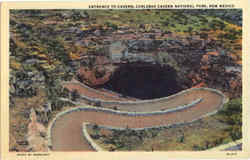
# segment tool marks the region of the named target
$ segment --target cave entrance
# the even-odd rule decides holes
[[[176,79],[177,75],[176,70],[169,66],[163,66],[156,64],[138,63],[120,64],[119,66],[113,74],[109,81],[104,84],[103,88],[122,94],[123,96],[127,96],[136,98],[141,99],[152,99],[156,98],[165,97],[177,93],[183,89],[178,84]]]

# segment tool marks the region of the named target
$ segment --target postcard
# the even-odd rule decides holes
[[[249,81],[248,54],[249,48],[247,44],[249,28],[249,12],[247,8],[247,1],[209,1],[205,3],[188,0],[180,2],[172,1],[150,1],[98,2],[94,1],[80,2],[1,2],[1,153],[2,159],[20,160],[25,159],[121,159],[210,158],[250,158],[249,127],[249,104],[247,100],[249,96],[248,87]]]

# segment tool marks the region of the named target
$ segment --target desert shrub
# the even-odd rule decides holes
[[[90,136],[94,139],[99,139],[100,137],[99,131],[100,133],[100,127],[96,124],[95,123],[92,127],[92,128],[94,132],[95,133]]]
[[[63,88],[63,89],[60,93],[60,97],[68,98],[70,93],[70,92],[67,88]]]
[[[98,101],[97,102],[96,101],[94,105],[98,107],[101,107],[101,103],[102,102]]]
[[[226,24],[222,21],[217,20],[213,20],[209,25],[210,28],[214,30],[218,30],[217,29],[223,30],[226,26]]]
[[[185,138],[183,133],[180,137],[179,136],[177,140],[179,143],[183,143],[184,142],[184,138]]]
[[[204,149],[200,146],[198,145],[193,145],[192,148],[194,151],[199,151]]]
[[[156,136],[160,132],[156,129],[140,130],[135,130],[131,129],[128,127],[127,126],[125,130],[113,130],[111,136],[105,137],[104,143],[108,144],[112,144],[114,146],[113,150],[119,149],[126,150],[132,150],[133,147],[142,144],[146,138],[152,138]]]
[[[80,95],[77,90],[73,90],[71,94],[71,99],[72,101],[76,101],[76,98],[77,100],[80,96]]]
[[[11,107],[15,107],[15,103],[11,94],[9,97],[9,106]]]
[[[25,72],[19,71],[21,72],[15,72],[17,73],[13,76],[16,78],[11,78],[10,83],[12,87],[12,91],[11,89],[10,92],[12,96],[25,97],[31,97],[36,95],[37,93],[37,86],[35,86],[33,81]]]
[[[116,24],[109,22],[104,23],[109,27],[110,27],[114,30],[117,30],[118,28],[118,26]]]
[[[231,100],[227,103],[224,106],[219,112],[219,114],[221,117],[221,121],[229,125],[229,127],[224,130],[228,131],[232,139],[234,140],[238,139],[242,137],[242,99],[240,98],[236,98],[238,99],[233,99]]]
[[[61,100],[62,99],[56,98],[54,98],[49,101],[51,101],[51,105],[52,111],[56,110],[60,110],[62,107],[67,106],[73,106],[75,105],[70,102]]]
[[[95,77],[97,78],[101,78],[106,74],[104,69],[102,70],[95,70]]]

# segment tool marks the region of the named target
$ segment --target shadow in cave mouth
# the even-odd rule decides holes
[[[140,99],[152,99],[156,98],[165,97],[177,93],[183,89],[178,84],[176,80],[177,76],[176,71],[172,68],[168,66],[163,67],[157,64],[137,63],[130,63],[128,64],[121,64],[119,68],[114,72],[110,80],[101,87],[119,93],[123,95]]]

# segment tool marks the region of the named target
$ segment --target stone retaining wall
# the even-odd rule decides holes
[[[82,95],[80,95],[80,99],[81,98],[86,101],[93,103],[99,103],[102,105],[100,106],[115,105],[127,105],[125,106],[140,104],[146,104],[165,101],[174,98],[176,96],[183,94],[187,92],[189,92],[193,90],[206,90],[214,92],[219,95],[223,97],[225,96],[219,91],[215,89],[207,88],[191,88],[177,93],[173,95],[167,97],[152,99],[148,100],[130,101],[108,101],[96,98],[93,98]],[[85,88],[95,92],[96,93],[103,95],[105,95],[104,94],[97,91],[92,88],[89,87],[79,82],[73,82],[73,84],[78,84]]]

